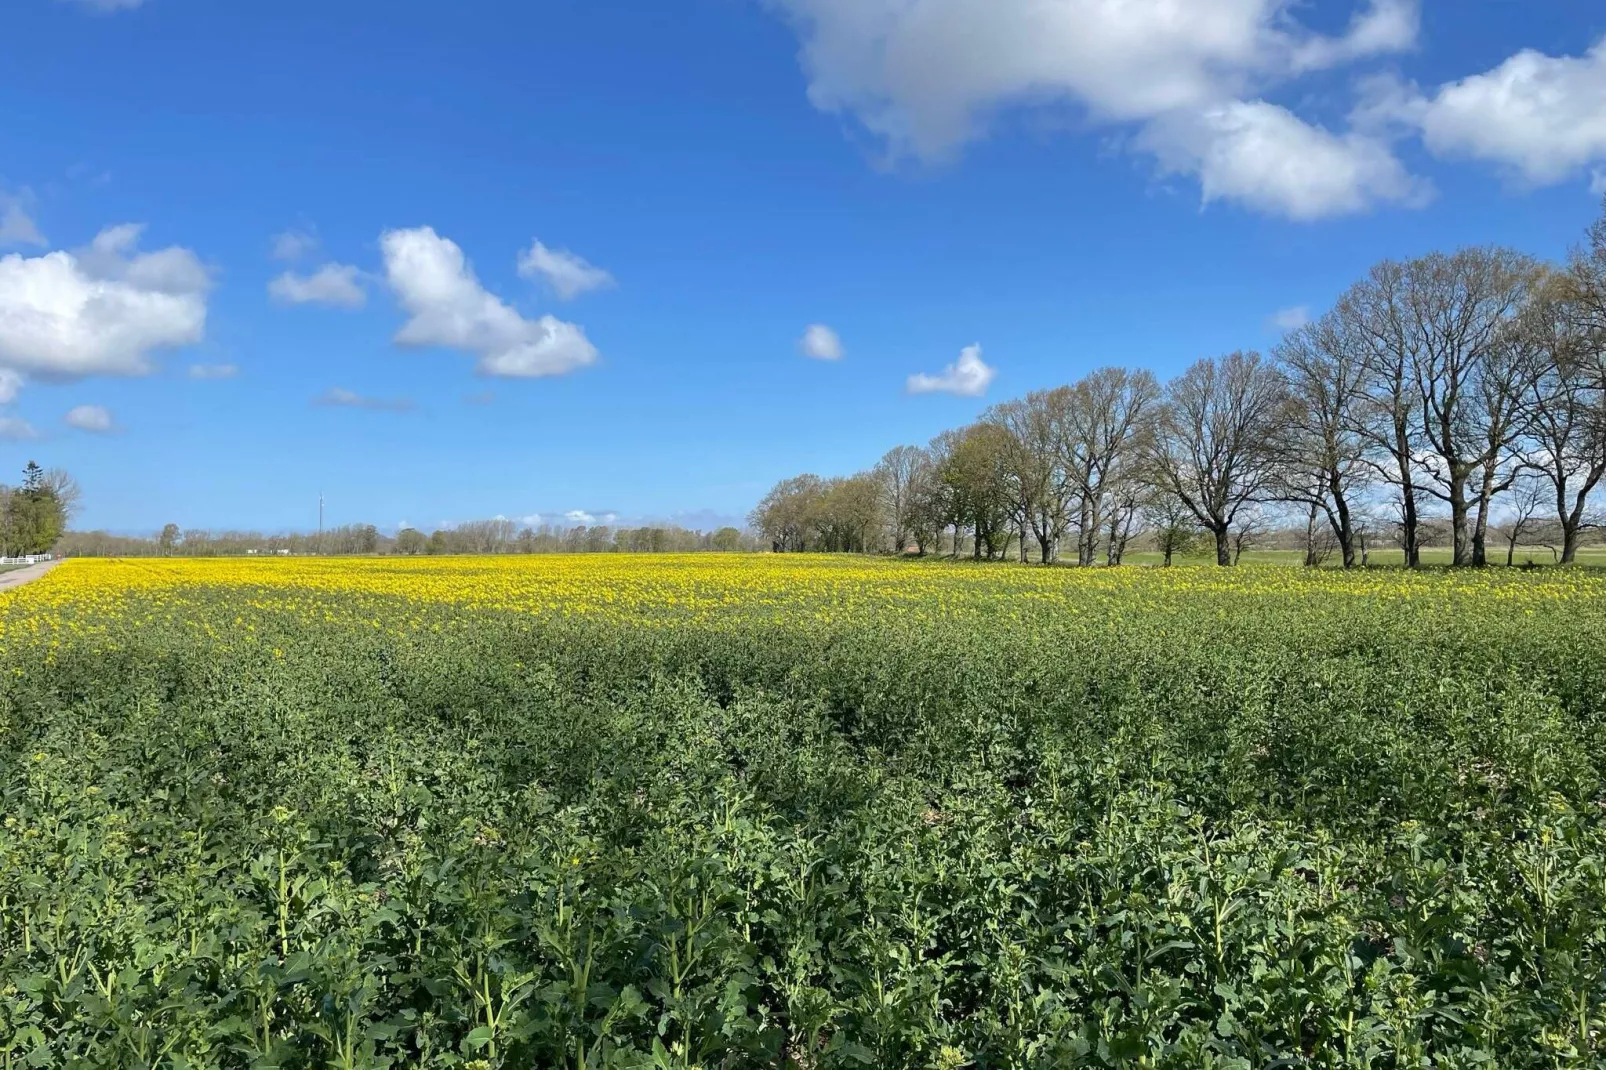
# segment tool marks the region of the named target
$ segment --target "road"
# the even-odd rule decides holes
[[[39,578],[62,562],[58,560],[38,563],[18,569],[11,569],[0,573],[0,592],[4,591]]]

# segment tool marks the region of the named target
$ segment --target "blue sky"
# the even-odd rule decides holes
[[[561,0],[537,4],[403,0],[9,0],[0,17],[0,469],[35,459],[74,471],[86,491],[81,527],[309,528],[322,490],[331,522],[436,524],[489,516],[739,517],[780,476],[848,473],[1011,397],[1117,363],[1172,374],[1200,356],[1275,345],[1279,312],[1320,310],[1378,259],[1491,241],[1560,257],[1598,213],[1606,166],[1606,8],[1595,2],[1221,0],[1208,5],[1082,0]]]

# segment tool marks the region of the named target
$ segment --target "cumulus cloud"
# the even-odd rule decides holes
[[[39,437],[37,430],[27,421],[20,418],[0,415],[0,440],[19,441],[33,440]]]
[[[176,246],[143,254],[136,249],[142,228],[133,224],[104,229],[88,248],[76,252],[56,251],[33,257],[11,254],[0,258],[0,366],[33,376],[68,379],[98,374],[139,375],[150,372],[153,351],[195,343],[203,336],[210,275],[193,252]]]
[[[23,382],[22,376],[10,369],[0,368],[0,405],[8,404],[14,401],[20,392]]]
[[[972,345],[964,349],[956,362],[945,367],[941,373],[935,376],[923,373],[912,375],[907,381],[907,391],[912,394],[945,393],[963,397],[980,397],[984,395],[996,376],[996,369],[983,362],[981,345]]]
[[[189,366],[188,373],[190,378],[200,380],[219,380],[233,378],[238,375],[239,370],[237,365],[226,363],[220,364],[193,364]]]
[[[810,100],[821,110],[851,114],[886,143],[892,155],[942,160],[985,132],[993,115],[1011,106],[1067,106],[1094,124],[1136,125],[1140,146],[1160,155],[1168,171],[1194,174],[1207,184],[1207,197],[1230,198],[1270,212],[1305,218],[1356,211],[1380,200],[1408,199],[1403,171],[1384,142],[1330,133],[1256,97],[1268,87],[1307,71],[1413,47],[1418,29],[1416,0],[1371,0],[1340,38],[1321,37],[1297,25],[1285,0],[1214,0],[1210,3],[1134,0],[770,0],[797,29]],[[1293,185],[1320,167],[1337,167],[1309,194],[1295,192]],[[1320,163],[1293,175],[1293,151],[1317,148]],[[1268,157],[1283,173],[1259,182],[1251,175]]]
[[[1591,176],[1590,185],[1590,190],[1591,194],[1606,196],[1606,168],[1600,168],[1593,171]]]
[[[287,271],[270,281],[268,288],[270,296],[275,302],[286,305],[315,304],[348,309],[357,309],[365,304],[367,295],[362,283],[362,273],[354,266],[329,262],[308,276]]]
[[[613,286],[616,282],[609,272],[593,265],[577,255],[565,250],[551,250],[537,239],[520,257],[517,264],[519,274],[526,279],[543,281],[561,300],[570,300],[584,293]]]
[[[0,247],[25,245],[44,246],[47,242],[28,211],[32,199],[29,191],[25,189],[14,195],[0,191]]]
[[[399,345],[416,347],[439,346],[468,352],[478,356],[478,369],[486,375],[528,378],[561,375],[593,363],[599,355],[580,327],[546,315],[532,321],[483,288],[458,245],[428,227],[388,231],[380,237],[387,281],[410,318],[394,338]]]
[[[842,359],[845,351],[840,338],[834,330],[823,324],[809,325],[798,344],[799,350],[804,356],[817,360],[834,361]]]
[[[1356,132],[1339,135],[1304,121],[1285,108],[1262,101],[1236,101],[1195,114],[1174,116],[1152,123],[1138,141],[1152,149],[1165,171],[1197,176],[1204,201],[1228,200],[1302,221],[1362,211],[1377,203],[1421,204],[1431,196],[1431,186],[1409,174],[1384,140]]]
[[[312,404],[319,407],[342,407],[384,412],[409,412],[417,407],[412,400],[404,398],[385,399],[364,396],[343,388],[332,388],[322,394],[314,398]]]
[[[1552,184],[1572,178],[1606,159],[1606,43],[1605,38],[1582,56],[1549,56],[1533,50],[1522,50],[1491,70],[1440,86],[1428,93],[1414,86],[1383,80],[1371,82],[1371,93],[1356,114],[1363,122],[1396,124],[1419,134],[1427,148],[1438,156],[1476,159],[1496,164],[1533,186]]]
[[[68,411],[63,421],[72,428],[92,433],[109,433],[115,428],[111,412],[107,408],[97,405],[79,405]]]
[[[1299,305],[1282,309],[1273,314],[1268,321],[1273,328],[1284,332],[1293,331],[1305,326],[1310,322],[1309,306]]]
[[[270,255],[275,259],[290,262],[298,260],[316,250],[320,244],[318,236],[309,230],[291,229],[276,235],[272,238]]]

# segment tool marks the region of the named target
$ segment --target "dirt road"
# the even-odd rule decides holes
[[[62,562],[58,560],[43,562],[17,569],[10,569],[0,573],[0,593],[9,589],[39,578]]]

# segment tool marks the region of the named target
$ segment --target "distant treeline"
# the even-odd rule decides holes
[[[390,536],[367,524],[337,526],[318,533],[267,534],[243,531],[182,530],[174,523],[148,538],[100,532],[67,532],[56,545],[58,555],[88,557],[362,555],[379,554],[418,555],[481,554],[750,552],[761,548],[756,538],[732,526],[705,533],[672,525],[627,526],[528,527],[503,519],[469,522],[427,533],[408,527]]]

